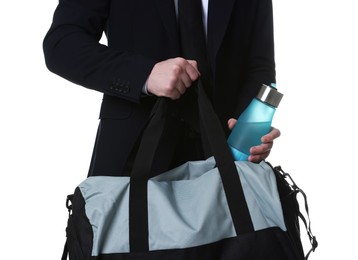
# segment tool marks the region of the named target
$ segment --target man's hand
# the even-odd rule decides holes
[[[197,80],[200,75],[199,70],[198,72],[197,62],[193,60],[187,60],[183,58],[173,58],[157,63],[153,68],[148,78],[147,85],[147,91],[151,94],[158,96],[168,97],[174,100],[177,99],[186,92],[186,89],[191,86],[193,81]]]
[[[259,162],[265,159],[269,156],[271,149],[272,149],[274,140],[280,136],[281,135],[280,130],[273,127],[272,127],[270,132],[266,135],[264,135],[261,139],[262,144],[250,148],[250,155],[248,159],[251,162]],[[235,119],[229,119],[228,122],[228,126],[230,130],[232,130],[237,120]]]

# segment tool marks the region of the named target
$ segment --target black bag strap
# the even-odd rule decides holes
[[[144,252],[149,250],[148,239],[148,219],[147,196],[147,183],[152,162],[161,137],[164,130],[167,117],[166,112],[169,100],[165,98],[159,98],[154,108],[149,122],[143,134],[131,173],[129,203],[129,230],[130,252]],[[212,106],[210,101],[206,95],[200,78],[196,83],[198,90],[198,100],[200,123],[203,124],[203,135],[206,136],[210,145],[220,173],[228,203],[234,226],[237,234],[249,233],[254,231],[252,222],[235,163],[226,141],[225,135],[219,120]]]
[[[292,191],[290,192],[296,194],[300,194],[303,196],[305,209],[307,218],[307,221],[303,214],[299,209],[297,218],[298,217],[300,218],[304,225],[311,245],[311,249],[306,253],[305,259],[307,260],[312,252],[314,252],[317,247],[318,247],[318,243],[316,238],[313,234],[311,230],[311,222],[309,212],[308,202],[307,197],[304,191],[300,188],[297,185],[291,176],[282,169],[281,166],[277,166],[273,168],[272,166],[271,166],[274,170],[280,174],[289,186]],[[286,180],[288,179],[289,181]]]
[[[230,150],[223,130],[220,122],[212,106],[210,101],[206,95],[203,86],[199,83],[199,112],[204,133],[208,139],[222,180],[229,207],[236,233],[237,234],[242,234],[255,231],[253,225],[248,208],[235,162],[232,154]]]
[[[142,137],[131,173],[129,196],[129,243],[131,252],[140,252],[149,250],[148,241],[148,217],[147,194],[147,185],[148,177],[155,154],[161,136],[163,132],[166,120],[166,114],[167,104],[165,98],[159,98],[152,111],[150,120],[142,136]]]

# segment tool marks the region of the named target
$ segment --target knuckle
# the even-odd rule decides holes
[[[173,61],[175,61],[174,64],[179,66],[182,67],[184,66],[187,61],[183,58],[182,57],[178,57]]]
[[[192,62],[192,65],[197,66],[197,64],[198,64],[196,60],[192,60],[191,64]]]
[[[176,78],[183,72],[183,68],[177,64],[174,64],[172,70],[174,79],[175,78]]]

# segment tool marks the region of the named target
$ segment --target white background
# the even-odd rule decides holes
[[[57,4],[57,0],[43,0],[31,1],[1,1],[0,12],[1,39],[0,44],[0,120],[0,195],[1,251],[2,255],[11,255],[11,259],[60,259],[64,242],[67,217],[65,198],[87,174],[98,122],[98,115],[102,94],[72,84],[49,72],[45,66],[42,50],[42,40],[51,23],[53,11]],[[358,259],[355,237],[358,231],[357,224],[356,180],[355,176],[358,172],[356,164],[358,143],[357,138],[357,71],[358,66],[357,13],[357,0],[307,0],[295,1],[274,0],[277,74],[278,88],[285,96],[275,116],[274,125],[281,130],[282,136],[277,140],[269,161],[275,165],[279,164],[295,178],[297,184],[308,194],[313,232],[318,237],[319,247],[310,259]],[[306,247],[306,236],[303,232],[303,238]]]

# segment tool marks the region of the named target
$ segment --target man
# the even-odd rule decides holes
[[[100,116],[100,122],[91,164],[89,175],[119,175],[126,172],[135,153],[136,143],[145,125],[152,107],[157,97],[167,97],[173,100],[181,100],[202,73],[197,60],[186,57],[183,53],[180,33],[181,29],[178,25],[178,8],[181,0],[61,0],[55,12],[52,25],[44,40],[44,53],[49,70],[75,83],[104,93]],[[204,45],[209,73],[203,73],[207,76],[208,94],[225,130],[234,126],[236,119],[257,93],[262,83],[270,84],[275,81],[272,5],[271,0],[201,0],[203,17],[197,16],[203,23],[206,37]],[[271,132],[262,138],[263,144],[252,148],[249,160],[257,162],[267,157],[274,141],[280,134],[279,130],[273,128]],[[201,139],[184,133],[179,142],[182,146],[176,156],[186,155],[182,160],[203,158],[202,150],[195,151],[193,156],[187,154],[194,149],[189,146]],[[104,31],[108,39],[108,46],[101,45],[99,41]],[[184,103],[187,110],[194,109],[191,103]],[[177,131],[189,132],[184,126]]]

